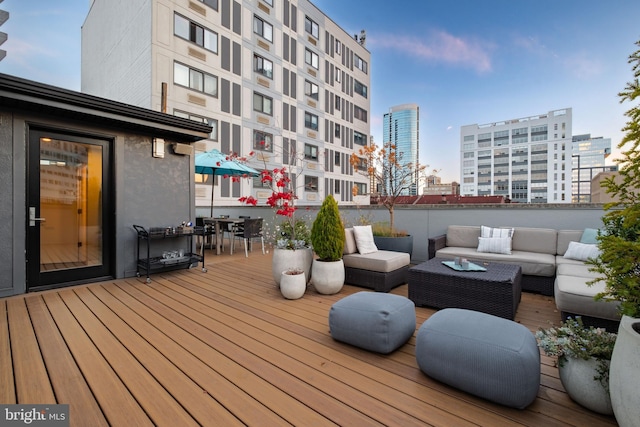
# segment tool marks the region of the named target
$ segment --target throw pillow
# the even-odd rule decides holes
[[[478,252],[482,252],[502,254],[511,254],[511,237],[479,237],[479,244],[477,250]]]
[[[354,235],[354,231],[353,228],[346,228],[345,231],[345,244],[343,252],[343,254],[352,254],[356,252],[357,252],[357,247]]]
[[[589,244],[598,244],[597,240],[598,230],[596,229],[589,228],[585,228],[581,237],[580,242],[580,243]]]
[[[600,255],[600,251],[596,244],[587,244],[573,241],[570,242],[567,250],[564,255],[564,258],[577,260],[580,261],[585,261],[590,258],[596,258]]]
[[[360,254],[365,254],[377,252],[378,249],[374,242],[371,225],[365,226],[354,226],[353,229],[355,239],[357,248]]]
[[[512,238],[514,233],[514,228],[494,228],[485,226],[481,226],[481,237],[485,238],[498,237],[505,237]]]

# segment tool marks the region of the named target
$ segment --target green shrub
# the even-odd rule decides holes
[[[313,223],[311,231],[311,240],[314,252],[316,253],[321,261],[337,261],[341,259],[343,254],[345,239],[344,229],[340,215],[337,202],[332,195],[328,195],[325,199]]]

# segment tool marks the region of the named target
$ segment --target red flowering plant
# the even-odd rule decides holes
[[[260,179],[263,186],[270,189],[271,193],[265,204],[275,210],[275,215],[283,217],[284,221],[275,227],[275,243],[277,248],[286,249],[297,249],[308,247],[310,243],[310,232],[306,220],[296,218],[296,212],[298,208],[296,204],[297,197],[292,179],[289,171],[295,163],[295,152],[291,151],[289,156],[290,162],[290,168],[285,166],[268,169],[263,156],[264,168],[261,172]],[[238,199],[242,204],[257,206],[258,200],[252,196],[245,196]],[[252,157],[256,154],[252,152],[248,155]],[[261,145],[265,145],[264,141],[260,141]]]

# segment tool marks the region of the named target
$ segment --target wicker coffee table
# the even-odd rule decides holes
[[[474,263],[486,268],[486,271],[457,271],[443,264],[444,259],[434,258],[409,269],[408,286],[408,297],[418,306],[428,306],[436,308],[463,308],[482,312],[513,320],[521,297],[521,267],[517,265],[476,261]]]

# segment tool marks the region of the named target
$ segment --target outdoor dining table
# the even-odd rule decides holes
[[[204,218],[203,220],[205,228],[205,235],[215,235],[216,243],[216,254],[220,255],[222,246],[223,232],[223,226],[242,224],[244,222],[244,218],[238,218],[213,217],[209,218]]]

